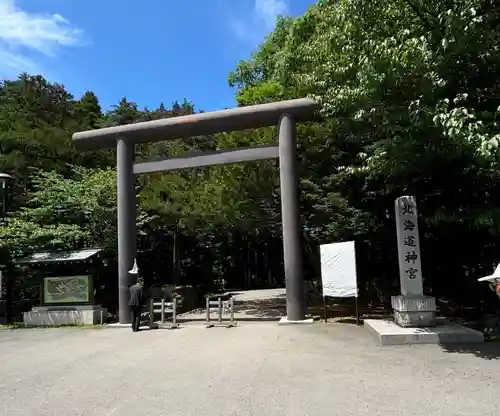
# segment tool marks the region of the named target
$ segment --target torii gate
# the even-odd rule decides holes
[[[301,230],[299,207],[299,181],[296,154],[296,122],[311,120],[319,107],[317,103],[309,98],[298,99],[150,121],[80,132],[73,134],[73,140],[76,147],[82,150],[93,150],[116,147],[117,151],[118,268],[119,298],[119,322],[125,324],[130,322],[128,307],[128,287],[132,284],[129,272],[136,257],[136,193],[134,183],[134,175],[139,174],[204,166],[246,162],[274,158],[279,159],[283,237],[287,316],[282,321],[290,323],[305,322],[306,306],[303,279],[303,262],[300,242]],[[135,163],[135,144],[263,127],[275,124],[279,125],[279,136],[278,145],[223,150],[199,155],[188,155]]]

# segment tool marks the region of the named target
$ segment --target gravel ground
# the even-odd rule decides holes
[[[463,348],[426,345],[420,346],[378,347],[364,328],[343,324],[317,324],[309,326],[278,326],[274,323],[246,323],[233,329],[190,326],[173,331],[163,330],[133,332],[128,329],[50,329],[0,330],[0,353],[3,358],[0,368],[0,416],[71,416],[90,415],[101,416],[250,415],[261,416],[294,415],[329,416],[342,415],[427,416],[498,415],[500,368],[500,344]]]

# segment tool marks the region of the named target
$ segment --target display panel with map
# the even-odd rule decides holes
[[[44,278],[44,303],[47,304],[72,303],[85,303],[90,301],[91,283],[91,276],[85,275],[83,276],[57,277],[48,277]]]

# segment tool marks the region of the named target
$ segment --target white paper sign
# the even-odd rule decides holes
[[[339,298],[354,297],[358,297],[356,267],[355,246],[354,241],[346,242],[326,244],[320,246],[321,268],[323,291],[323,296],[335,297]]]
[[[423,293],[423,287],[420,252],[417,210],[416,199],[412,196],[403,196],[395,199],[395,209],[398,247],[399,269],[400,273],[401,293],[405,296],[421,296]]]

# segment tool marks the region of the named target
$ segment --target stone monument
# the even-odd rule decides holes
[[[423,285],[420,252],[417,209],[415,198],[411,196],[403,196],[395,200],[399,268],[401,287],[401,294],[390,298],[394,312],[394,320],[382,319],[364,319],[364,325],[376,338],[380,345],[427,344],[484,342],[484,337],[482,332],[442,319],[437,322],[436,317],[436,305],[435,298],[423,295]]]
[[[394,313],[394,320],[400,327],[428,327],[436,325],[436,305],[435,298],[423,295],[423,286],[419,237],[417,207],[415,197],[411,196],[403,196],[396,199],[395,208],[397,235],[401,295],[391,297],[391,302]]]

